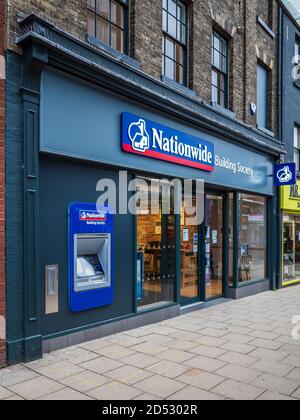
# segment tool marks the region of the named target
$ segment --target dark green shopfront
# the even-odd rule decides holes
[[[22,23],[24,35],[17,40],[24,53],[23,57],[11,52],[7,52],[7,143],[6,147],[7,167],[7,351],[9,364],[39,358],[46,352],[179,315],[182,308],[192,308],[215,299],[239,298],[275,288],[278,283],[277,231],[278,200],[272,181],[273,166],[282,151],[280,144],[273,138],[238,122],[233,116],[219,112],[197,100],[191,92],[173,87],[145,76],[138,68],[138,64],[121,56],[114,57],[74,40],[32,15]],[[69,208],[71,203],[95,203],[100,194],[96,187],[99,180],[108,179],[120,187],[120,171],[127,171],[127,182],[137,178],[147,185],[150,179],[203,179],[205,183],[204,222],[193,227],[187,224],[184,204],[180,214],[151,215],[141,212],[136,215],[118,213],[114,217],[112,254],[113,300],[108,304],[79,311],[70,309],[70,278]],[[124,112],[136,116],[143,121],[151,121],[182,133],[204,139],[215,147],[214,171],[209,171],[126,152],[121,147],[121,116]],[[98,235],[104,244],[103,235]]]

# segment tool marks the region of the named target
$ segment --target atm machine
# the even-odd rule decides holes
[[[106,209],[98,210],[95,204],[83,203],[72,203],[69,208],[69,276],[70,308],[72,312],[79,312],[110,305],[114,302],[113,260],[114,227],[113,220],[113,215]]]

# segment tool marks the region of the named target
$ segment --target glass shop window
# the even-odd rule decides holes
[[[300,215],[291,215],[285,214],[283,224],[283,283],[289,283],[295,281],[300,280]]]
[[[267,200],[262,197],[255,196],[244,194],[239,194],[239,254],[238,269],[239,283],[261,280],[267,278]]]

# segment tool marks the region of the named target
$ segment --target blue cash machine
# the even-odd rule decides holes
[[[114,279],[113,275],[114,259],[113,249],[114,243],[114,226],[113,215],[106,209],[98,211],[95,204],[74,203],[69,206],[69,279],[70,301],[70,308],[72,312],[79,312],[110,305],[113,303],[114,295]]]

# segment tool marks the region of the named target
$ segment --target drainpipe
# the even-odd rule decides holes
[[[282,143],[283,141],[282,118],[283,117],[282,110],[283,112],[282,105],[282,99],[283,77],[283,12],[281,7],[279,4],[278,27],[279,28],[278,35],[278,58],[279,56],[278,63],[278,121],[279,135],[279,139]]]
[[[278,25],[278,127],[279,139],[283,144],[283,46],[284,38],[283,27],[283,11],[281,6],[279,4]],[[281,189],[277,188],[278,193],[277,196],[277,213],[276,217],[277,223],[277,244],[278,242],[277,251],[277,259],[276,269],[277,273],[276,278],[276,286],[274,285],[279,290],[282,286],[282,245],[283,238],[282,237],[282,219],[280,201],[280,190]]]

